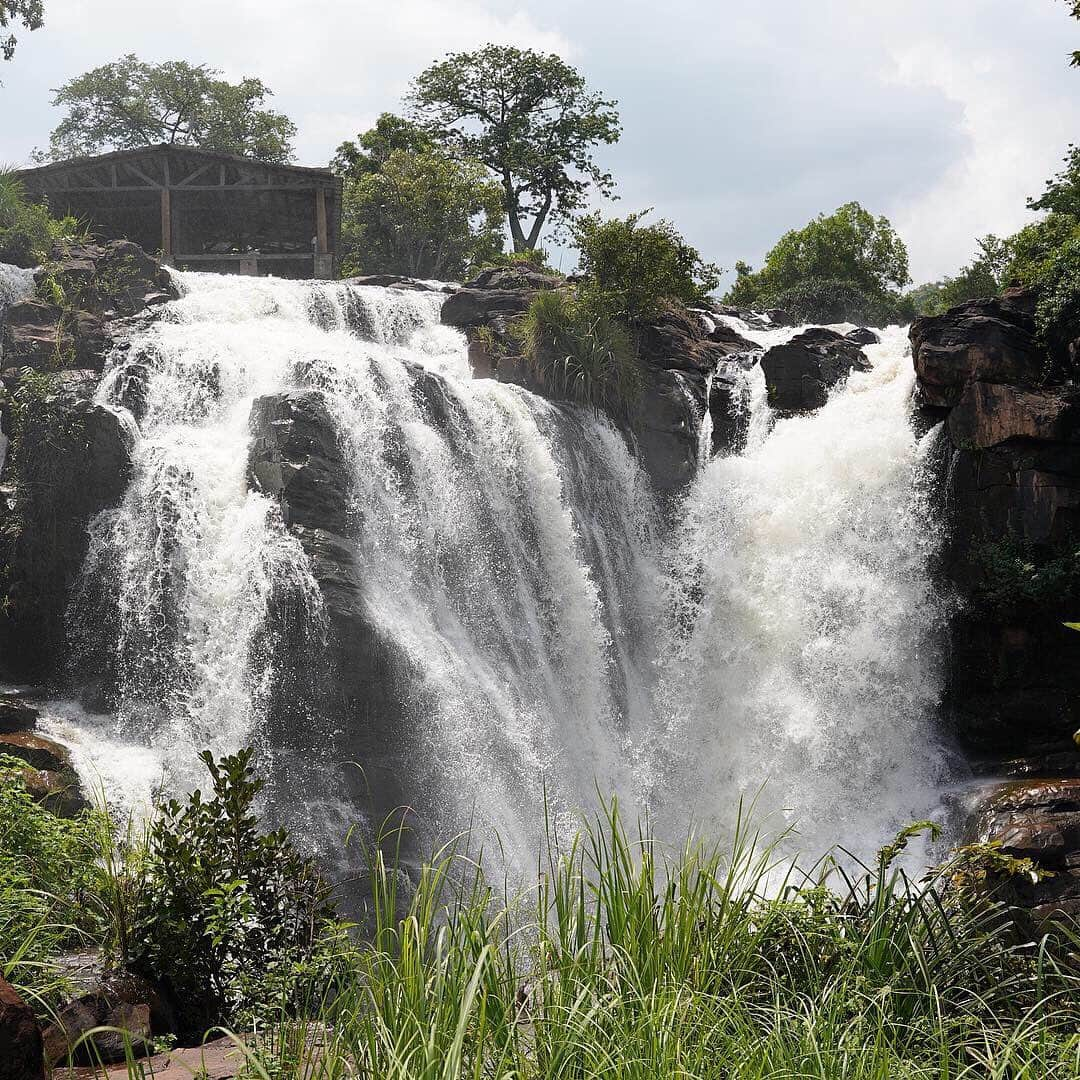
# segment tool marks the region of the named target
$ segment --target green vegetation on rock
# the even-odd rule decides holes
[[[49,212],[47,205],[33,202],[27,199],[22,184],[12,173],[0,170],[0,262],[26,267],[38,265],[46,260],[56,245],[75,242],[85,237],[86,229],[71,216],[56,220]]]
[[[585,278],[580,291],[593,308],[630,323],[657,316],[666,304],[673,301],[689,305],[701,305],[718,285],[719,269],[704,261],[698,251],[688,243],[670,222],[662,220],[650,225],[640,225],[646,211],[604,221],[599,214],[580,217],[573,226],[573,238],[579,250],[580,273]]]

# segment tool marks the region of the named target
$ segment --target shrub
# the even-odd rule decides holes
[[[829,323],[854,322],[883,325],[910,319],[911,309],[897,293],[873,294],[850,281],[838,280],[807,280],[786,289],[767,293],[761,297],[761,307],[765,309],[780,308],[794,321],[805,323]]]
[[[21,184],[12,173],[0,170],[0,261],[24,267],[32,267],[44,261],[57,243],[75,242],[86,237],[86,230],[73,216],[54,220],[45,205],[28,200]]]
[[[690,305],[701,304],[719,283],[719,269],[704,261],[698,251],[687,243],[671,223],[662,220],[648,227],[639,224],[648,210],[622,219],[601,220],[599,213],[581,218],[574,224],[573,237],[580,254],[580,270],[585,279],[581,290],[592,310],[632,323],[659,315],[667,302],[676,301]]]
[[[212,796],[206,799],[196,790],[184,805],[174,800],[164,804],[149,831],[144,886],[136,901],[132,968],[165,984],[180,1004],[183,1022],[195,1031],[212,1022],[233,1021],[265,998],[268,986],[287,983],[291,971],[312,960],[322,934],[330,928],[333,910],[327,901],[327,890],[313,863],[298,853],[284,831],[261,832],[252,806],[264,782],[254,777],[250,748],[216,761],[208,751],[201,755],[212,778]]]
[[[533,300],[520,331],[525,355],[537,377],[556,395],[596,411],[605,411],[614,416],[628,416],[637,406],[641,392],[640,362],[629,331],[625,326],[595,307],[590,296],[573,296],[563,291],[541,291]]]
[[[72,819],[61,818],[35,801],[26,789],[26,764],[18,759],[0,755],[0,974],[38,996],[51,980],[50,962],[63,949],[78,943],[96,928],[90,912],[83,907],[86,896],[96,887],[100,873],[95,858],[95,833],[99,824],[91,811]]]
[[[982,607],[1000,616],[1035,614],[1066,617],[1080,607],[1080,549],[1068,544],[1064,550],[1045,550],[1021,541],[1008,540],[982,545],[975,553],[981,580],[975,594],[975,601]]]

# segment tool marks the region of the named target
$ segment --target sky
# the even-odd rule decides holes
[[[1080,70],[1068,68],[1068,56],[1080,46],[1080,23],[1069,18],[1064,0],[837,0],[750,2],[735,0],[522,0],[187,0],[166,6],[131,0],[46,0],[46,26],[21,36],[14,61],[0,65],[0,163],[25,163],[62,116],[50,103],[52,87],[130,51],[145,60],[185,59],[219,68],[227,77],[258,76],[275,92],[272,104],[298,124],[297,161],[325,165],[338,143],[371,126],[380,112],[399,110],[411,77],[448,51],[468,50],[489,41],[558,52],[582,71],[591,87],[619,101],[624,136],[596,156],[618,181],[619,201],[603,205],[619,215],[649,207],[674,223],[705,257],[728,269],[741,258],[756,265],[781,233],[853,199],[891,220],[908,245],[916,282],[951,274],[972,257],[978,235],[1010,233],[1032,218],[1024,204],[1057,169],[1070,141],[1080,141]]]

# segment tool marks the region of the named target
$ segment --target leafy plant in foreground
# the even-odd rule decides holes
[[[145,886],[137,897],[131,967],[162,982],[183,1008],[186,1022],[193,1027],[233,1018],[266,998],[267,988],[310,959],[322,933],[328,929],[334,912],[327,901],[327,890],[313,863],[298,853],[284,831],[262,832],[252,807],[264,782],[254,776],[250,748],[216,761],[208,751],[201,755],[213,782],[208,799],[196,790],[184,805],[174,800],[164,803],[149,831]]]

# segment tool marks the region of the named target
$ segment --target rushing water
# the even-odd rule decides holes
[[[199,780],[198,751],[268,743],[277,652],[267,647],[271,610],[286,594],[316,652],[326,643],[326,615],[308,557],[271,502],[248,479],[249,418],[255,398],[306,388],[322,392],[348,473],[350,527],[358,555],[358,604],[397,664],[395,700],[407,746],[396,750],[413,802],[439,835],[475,821],[497,832],[511,861],[527,862],[548,809],[566,815],[612,792],[677,833],[693,818],[729,823],[738,799],[767,783],[766,805],[791,810],[818,845],[839,839],[865,852],[893,826],[935,810],[944,757],[933,730],[943,613],[926,576],[934,532],[920,486],[920,447],[909,426],[910,362],[898,329],[868,351],[874,370],[856,375],[816,415],[772,422],[759,369],[745,375],[750,441],[742,455],[711,460],[694,484],[673,534],[661,526],[645,480],[621,435],[591,414],[555,406],[517,387],[471,377],[462,335],[439,324],[440,293],[182,273],[182,296],[156,321],[133,330],[98,394],[138,429],[133,478],[121,506],[98,517],[71,617],[81,682],[104,672],[115,686],[115,709],[97,716],[75,707],[57,709],[51,728],[72,744],[80,768],[132,803],[161,783],[182,790]],[[361,718],[344,716],[328,736],[330,762],[284,791],[293,819],[307,797],[307,822],[326,845],[361,814],[329,780]],[[308,686],[311,731],[320,730],[318,687]],[[131,393],[133,365],[143,389]]]

